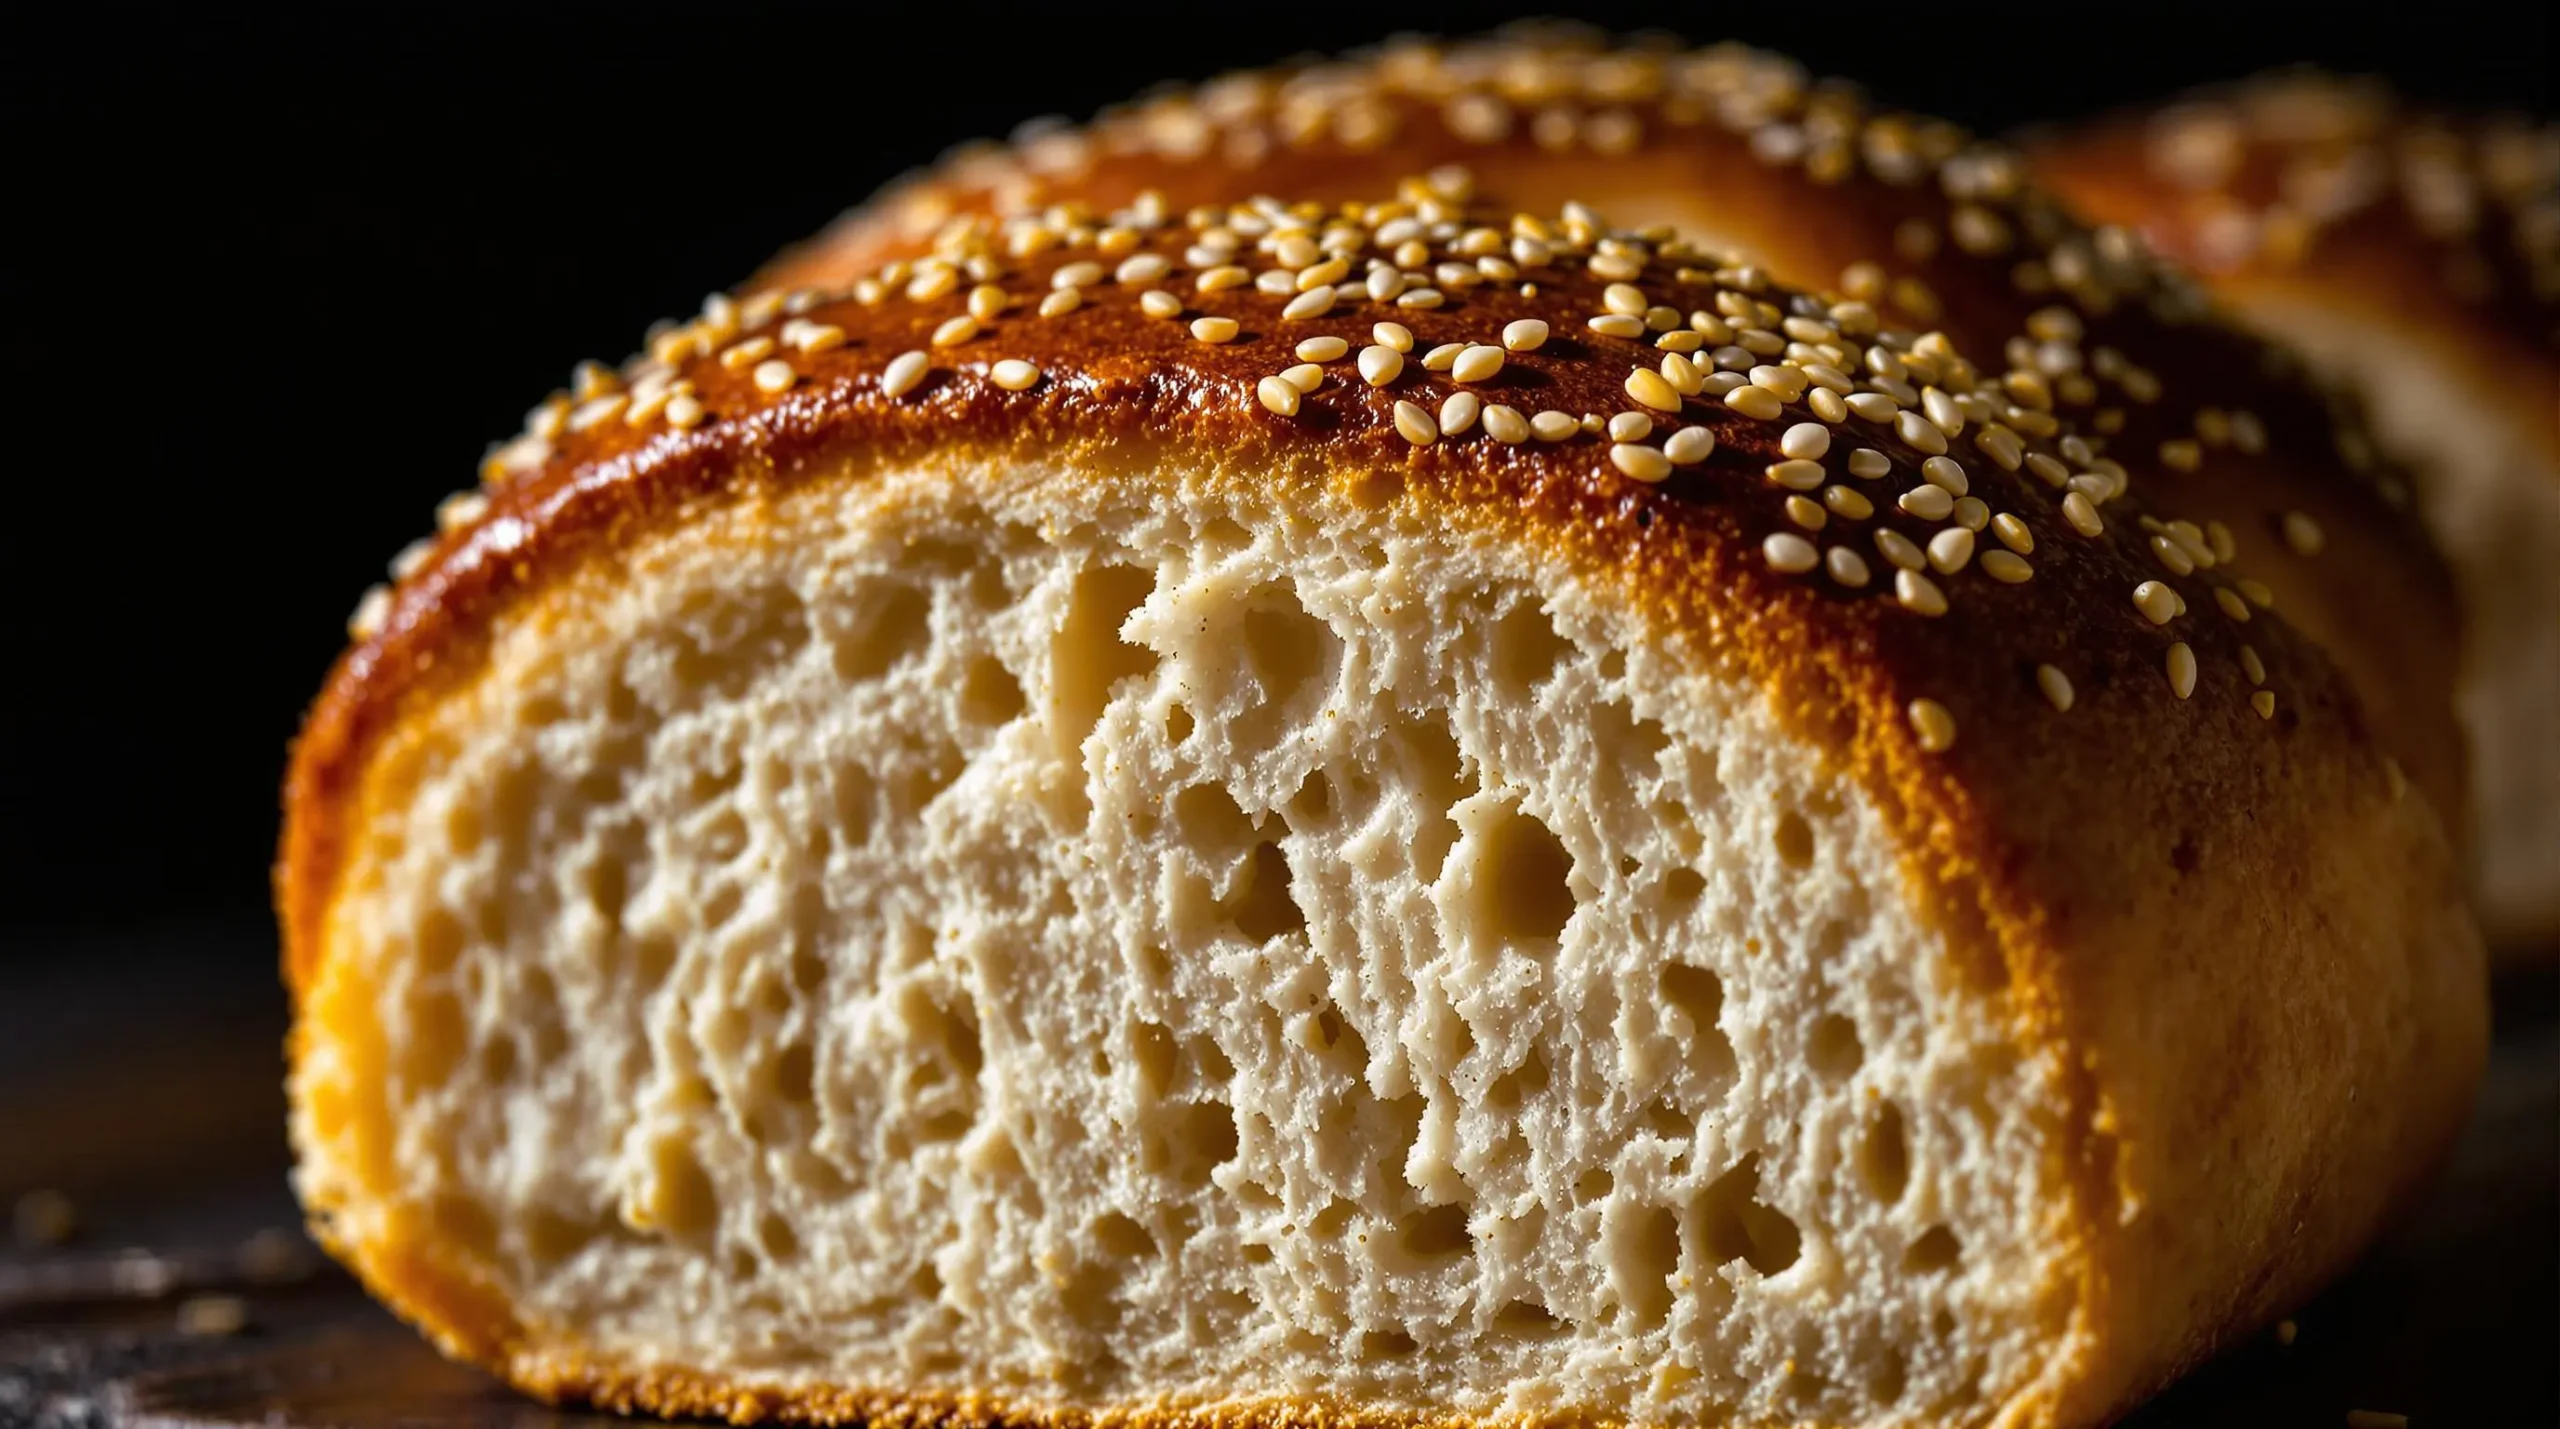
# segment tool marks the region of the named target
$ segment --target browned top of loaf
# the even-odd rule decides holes
[[[2227,405],[2226,444],[2197,443],[2204,471],[2325,491],[2357,491],[2315,410],[2263,401],[2252,349],[2207,326],[2154,335],[2161,403],[2136,400],[2129,366],[2067,401],[1944,339],[1889,326],[1859,299],[1803,294],[1666,236],[1619,233],[1597,216],[1477,210],[1428,190],[1373,206],[1259,204],[1179,216],[1151,204],[946,232],[936,256],[895,265],[855,293],[715,301],[620,371],[590,366],[489,462],[490,492],[449,504],[447,533],[409,560],[397,591],[370,599],[295,752],[279,887],[293,981],[307,987],[372,749],[418,700],[471,673],[491,624],[513,602],[702,508],[882,460],[952,457],[956,473],[1026,454],[1141,483],[1160,453],[1280,504],[1317,491],[1383,504],[1542,548],[1650,615],[1665,638],[1768,692],[1779,713],[1871,796],[1903,847],[1911,898],[2030,1047],[2070,1048],[2051,1150],[2075,1195],[2061,1237],[2117,1237],[2115,1140],[2159,1164],[2184,1164],[2221,1124],[2127,1027],[2180,1026],[2181,1046],[2251,1087],[2337,1106],[2311,1083],[2373,1073],[2458,1084],[2475,1060],[2453,1027],[2463,938],[2446,854],[2334,663],[2250,574],[2283,547],[2269,532],[2193,521],[2152,417],[2174,393]],[[2315,1188],[2287,1171],[2250,1191],[2288,1204],[2281,1245],[2156,1198],[2142,1226],[2212,1242],[2122,1251],[2182,1268],[2155,1283],[2099,1272],[2056,1290],[2055,1320],[2129,1327],[2078,1413],[2116,1404],[2214,1341],[2196,1318],[2244,1320],[2335,1262],[2432,1150],[2407,1119],[2435,1115],[2432,1091],[2359,1115],[2360,1152],[2402,1158],[2369,1185]],[[2407,1015],[2406,1056],[2298,1066],[2288,1056],[2359,1007]],[[2423,965],[2425,990],[2328,998],[2341,950]],[[1392,321],[1413,335],[1393,381],[1364,381],[1355,354]],[[500,1363],[513,1330],[428,1317],[448,1338]],[[1753,359],[1721,398],[1692,357]],[[2377,574],[2406,546],[2378,511],[2369,533]],[[2102,406],[2127,413],[2116,435],[2065,433]],[[2326,1123],[2288,1168],[2332,1166]],[[2056,316],[2041,341],[2078,349],[2090,336]],[[2213,1300],[2144,1319],[2142,1295]],[[1511,411],[1572,429],[1519,441]],[[1362,276],[1377,256],[1399,293],[1372,299]],[[2270,1275],[2234,1290],[2220,1267],[2265,1264]],[[1605,427],[1632,411],[1652,429],[1620,442]],[[1287,384],[1308,340],[1321,383]],[[2343,906],[2358,887],[2389,913]]]
[[[1993,385],[2018,372],[2048,396],[2056,432],[2079,434],[2134,470],[2162,510],[2230,530],[2253,576],[2346,668],[2403,765],[2455,829],[2466,827],[2462,745],[2451,715],[2457,613],[2447,571],[2409,515],[2405,475],[2368,440],[2359,412],[2275,350],[2208,317],[2203,300],[2122,229],[2084,227],[2030,185],[2019,155],[1938,120],[1873,110],[1849,86],[1811,79],[1793,62],[1728,44],[1695,51],[1611,47],[1565,32],[1533,31],[1460,42],[1409,41],[1347,59],[1230,76],[1109,111],[1087,126],[1029,125],[1011,144],[970,147],[899,184],[758,275],[757,288],[871,291],[882,262],[921,255],[953,223],[1047,212],[1106,214],[1152,195],[1169,217],[1274,192],[1330,203],[1372,199],[1423,173],[1494,207],[1551,214],[1579,200],[1630,226],[1670,222],[1787,284],[1870,303],[1889,326],[1944,333]],[[1664,296],[1686,313],[1702,297]]]
[[[2560,344],[2560,126],[2512,117],[2448,115],[2406,105],[2378,83],[2294,72],[2189,96],[2165,107],[2039,138],[2031,147],[2041,177],[2097,217],[2139,227],[2150,241],[2215,282],[2306,286],[2363,304],[2392,305],[2400,322],[2457,326],[2472,339],[2541,355],[2545,375]]]

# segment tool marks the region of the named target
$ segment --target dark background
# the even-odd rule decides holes
[[[0,678],[0,1003],[67,959],[88,966],[183,939],[188,959],[255,965],[270,957],[265,878],[285,743],[341,640],[344,615],[445,493],[472,482],[480,453],[584,357],[618,360],[652,319],[684,312],[905,168],[1041,113],[1084,114],[1150,85],[1413,31],[1457,33],[1507,19],[1503,7],[1377,4],[1331,9],[1142,5],[911,5],[400,7],[359,15],[86,9],[13,19],[0,53],[8,196],[0,222],[7,376],[0,388],[0,578],[10,585]],[[2184,86],[2299,62],[2388,75],[2414,93],[2462,104],[2551,110],[2552,22],[2548,7],[2047,4],[2033,6],[1578,6],[1581,16],[1622,31],[1677,21],[1691,39],[1738,38],[1784,50],[1900,102],[1990,129],[2128,104]]]

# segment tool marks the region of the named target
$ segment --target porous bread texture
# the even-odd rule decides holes
[[[369,769],[295,1071],[302,1191],[336,1243],[380,1282],[422,1257],[460,1291],[397,1290],[511,1320],[458,1332],[536,1383],[550,1364],[761,1387],[979,1396],[1021,1412],[1325,1401],[1362,1415],[1769,1424],[1982,1422],[2044,1369],[2066,1308],[2049,1078],[1902,903],[1896,850],[1871,806],[1764,702],[1535,545],[1323,495],[1273,507],[1182,472],[956,471],[949,459],[741,498],[545,590],[499,622],[485,671],[403,722]]]
[[[2560,921],[2560,628],[2560,453],[2552,391],[2530,396],[2502,390],[2517,374],[2463,345],[2410,331],[2394,310],[2341,303],[2331,288],[2258,280],[2230,298],[2247,317],[2350,385],[2365,401],[2378,431],[2395,449],[2424,456],[2427,479],[2417,485],[2428,526],[2453,559],[2464,603],[2463,675],[2457,701],[2471,746],[2474,880],[2489,936],[2549,956]]]

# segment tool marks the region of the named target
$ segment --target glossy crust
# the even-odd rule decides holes
[[[2041,178],[2095,218],[2136,228],[2245,312],[2264,312],[2271,326],[2319,312],[2371,345],[2366,372],[2421,368],[2443,377],[2443,410],[2420,408],[2395,431],[2422,478],[2451,469],[2426,503],[2445,531],[2474,609],[2474,630],[2492,626],[2511,649],[2518,630],[2560,622],[2545,546],[2560,506],[2560,126],[2511,118],[2435,114],[2401,102],[2377,84],[2303,73],[2272,76],[2065,131],[2032,136],[2028,149]],[[2484,880],[2483,897],[2503,954],[2560,958],[2560,861],[2550,842],[2550,823],[2523,810],[2555,796],[2550,758],[2494,746],[2481,774],[2487,818],[2481,839],[2515,838],[2525,847],[2500,851],[2511,867]],[[2560,669],[2474,670],[2522,730],[2560,718]],[[2528,644],[2505,658],[2539,661],[2549,649]]]
[[[1870,298],[1892,323],[1943,332],[1987,370],[2029,364],[2058,313],[2075,328],[2098,394],[2073,425],[2090,434],[2117,423],[2110,452],[2155,455],[2170,441],[2196,446],[2191,470],[2149,460],[2147,482],[2165,508],[2236,532],[2245,564],[2349,672],[2405,769],[2459,834],[2469,826],[2463,744],[2450,704],[2458,650],[2453,582],[2411,515],[2405,474],[2375,450],[2353,405],[2303,374],[2288,353],[2205,320],[2205,302],[2119,230],[2089,230],[2028,184],[2020,155],[1937,120],[1873,109],[1845,84],[1815,80],[1789,61],[1728,44],[1695,51],[1611,47],[1571,29],[1537,27],[1464,42],[1410,41],[1336,61],[1234,75],[1111,110],[1083,129],[1035,123],[1007,146],[974,145],[899,183],[760,272],[751,288],[839,290],[929,246],[932,235],[968,215],[1032,213],[1062,202],[1105,213],[1152,191],[1172,213],[1274,193],[1331,201],[1373,198],[1435,166],[1460,166],[1477,199],[1546,214],[1576,200],[1631,228],[1665,222],[1709,246],[1732,248],[1785,283]],[[2290,514],[2309,517],[2318,554],[2304,554],[2283,536]],[[2229,431],[2235,413],[2264,428],[2265,460]],[[2155,399],[2107,376],[2120,365],[2158,379]]]

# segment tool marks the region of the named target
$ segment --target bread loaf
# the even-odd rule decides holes
[[[2375,84],[2292,73],[2182,100],[2153,112],[2047,134],[2031,147],[2042,176],[2095,217],[2135,229],[2198,272],[2241,316],[2288,341],[2363,394],[2387,443],[2417,464],[2419,504],[2455,566],[2468,619],[2460,709],[2474,752],[2474,869],[2483,916],[2495,941],[2522,954],[2560,952],[2560,127],[2507,118],[2445,116],[2402,103]]]
[[[1586,209],[1484,207],[1447,174],[1362,203],[1110,201],[961,224],[841,289],[714,300],[619,370],[586,365],[372,597],[294,750],[281,863],[299,1190],[330,1247],[441,1345],[544,1397],[735,1419],[1174,1423],[2096,1424],[2339,1270],[2445,1150],[2483,1056],[2481,955],[2437,813],[2404,776],[2345,650],[2311,636],[2321,569],[2203,516],[2153,414],[2250,410],[2266,440],[2205,464],[2243,500],[2322,501],[2381,589],[2423,590],[2428,554],[2336,454],[2325,411],[2257,371],[2255,347],[2209,323],[2156,324],[2133,305],[2038,324],[2054,355],[2126,335],[2159,400],[2050,396],[1991,352]],[[1865,182],[1788,193],[1806,232],[1897,224]],[[2441,717],[2399,684],[2395,738]],[[2446,633],[2416,600],[2393,611],[2413,638]],[[1942,312],[2006,300],[1949,282]]]

